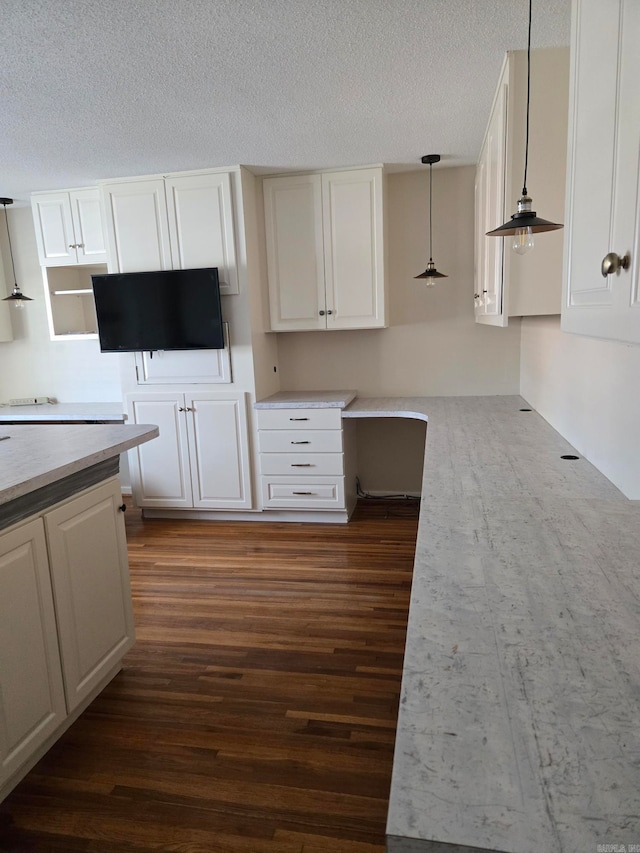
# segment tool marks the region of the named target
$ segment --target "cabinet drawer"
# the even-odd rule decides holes
[[[262,476],[262,490],[263,506],[267,508],[334,509],[339,510],[345,508],[344,485],[344,477],[310,477],[297,479],[285,476]]]
[[[341,429],[342,424],[341,409],[337,408],[296,408],[292,409],[258,409],[258,429],[279,430],[303,429],[307,430],[320,429]]]
[[[308,477],[310,475],[327,475],[342,476],[344,472],[343,454],[337,453],[309,453],[305,454],[295,453],[262,453],[260,459],[261,471],[262,475],[276,475]]]
[[[282,430],[260,430],[259,435],[260,452],[265,453],[342,453],[342,430]]]

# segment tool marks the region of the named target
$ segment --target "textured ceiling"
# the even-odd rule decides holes
[[[24,201],[30,191],[88,185],[104,178],[243,164],[259,172],[383,163],[395,168],[416,167],[423,153],[440,152],[446,165],[470,164],[477,158],[505,50],[526,48],[528,0],[0,0],[0,89],[2,121],[0,139],[0,193]],[[568,44],[571,0],[538,0],[534,4],[532,42],[534,47]]]

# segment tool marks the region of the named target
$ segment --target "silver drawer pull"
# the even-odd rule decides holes
[[[312,463],[291,463],[291,467],[313,467]]]
[[[292,492],[293,495],[306,496],[310,496],[314,494],[313,492],[309,491],[296,491]]]
[[[291,444],[294,445],[299,445],[310,444],[310,441],[306,440],[308,441],[291,441]]]
[[[292,421],[307,421],[310,419],[307,417],[300,417],[296,418],[294,417],[290,417],[289,420]]]

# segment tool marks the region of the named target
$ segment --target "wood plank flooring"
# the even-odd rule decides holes
[[[417,522],[417,509],[396,503],[361,502],[348,525],[143,520],[131,506],[126,517],[138,642],[124,660],[123,670],[0,807],[0,850],[7,853],[90,851],[94,853],[137,853],[142,850],[196,853],[382,853]]]

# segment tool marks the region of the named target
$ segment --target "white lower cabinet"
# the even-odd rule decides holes
[[[265,509],[333,510],[350,513],[355,505],[355,476],[350,472],[349,463],[353,461],[355,455],[347,445],[351,444],[353,423],[343,424],[340,408],[292,408],[288,409],[258,409],[262,502]]]
[[[38,518],[0,535],[0,786],[28,760],[29,756],[48,739],[66,717],[66,711],[52,591],[43,522]]]
[[[68,725],[70,715],[99,692],[135,640],[120,484],[114,477],[0,533],[0,800]]]
[[[91,693],[109,670],[113,668],[134,643],[135,637],[129,578],[126,540],[121,508],[122,500],[119,481],[115,480],[89,492],[45,514],[44,521],[48,545],[67,707],[71,712]]]
[[[187,393],[159,392],[127,395],[127,409],[130,421],[137,424],[151,423],[159,425],[160,435],[156,440],[129,452],[133,494],[137,506],[151,508],[252,509],[250,462],[246,409],[246,395],[242,393]]]

